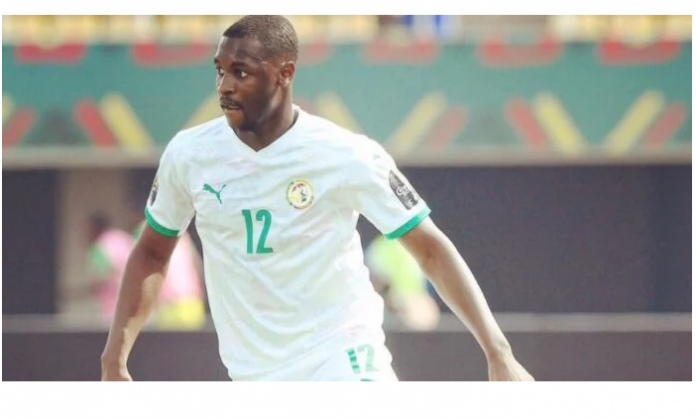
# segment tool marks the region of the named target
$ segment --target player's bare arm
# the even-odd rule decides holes
[[[447,304],[469,329],[477,340],[483,350],[488,361],[490,380],[533,380],[532,376],[516,361],[508,341],[499,327],[475,278],[470,269],[454,245],[430,218],[426,218],[415,228],[401,237],[401,241],[418,262],[424,272]]]
[[[102,369],[102,380],[131,380],[127,368],[127,359],[137,337],[156,304],[166,272],[167,264],[176,245],[178,239],[174,237],[167,237],[158,233],[146,225],[142,234],[131,253],[128,260],[120,289],[115,315],[101,359]]]

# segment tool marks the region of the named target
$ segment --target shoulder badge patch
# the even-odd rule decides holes
[[[389,183],[392,190],[406,209],[410,209],[417,205],[420,201],[420,197],[412,187],[403,179],[401,175],[393,170],[390,170],[389,177]]]
[[[158,180],[157,176],[156,176],[153,182],[150,193],[149,198],[149,205],[152,206],[156,200],[158,188]]]

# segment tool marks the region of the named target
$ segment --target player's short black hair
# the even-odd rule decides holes
[[[233,38],[244,38],[248,37],[257,39],[265,48],[266,58],[283,56],[288,60],[296,61],[298,57],[298,39],[297,34],[291,22],[285,17],[278,15],[250,15],[242,18],[230,26],[223,34],[224,37]]]

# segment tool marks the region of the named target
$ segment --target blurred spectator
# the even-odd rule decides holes
[[[398,15],[377,15],[378,24],[379,28],[387,28],[401,25],[402,21],[402,16]]]
[[[402,23],[411,33],[417,37],[426,37],[449,38],[456,36],[459,32],[461,28],[460,16],[440,15],[404,15]]]
[[[111,220],[104,213],[98,212],[91,215],[88,220],[88,238],[89,242],[88,255],[88,269],[89,283],[88,287],[91,293],[96,299],[99,305],[101,316],[105,323],[110,323],[116,306],[120,281],[134,242],[132,236],[125,231],[113,227]]]
[[[421,270],[418,264],[398,240],[390,240],[379,234],[366,249],[366,264],[370,270],[370,276],[376,290],[384,297],[387,310],[395,315],[408,327],[415,330],[432,330],[437,326],[440,316],[438,305],[428,289],[428,281]]]
[[[206,323],[206,317],[202,277],[202,264],[201,258],[189,233],[187,232],[180,237],[171,257],[166,277],[160,293],[160,300],[154,313],[153,326],[159,329],[199,329]],[[142,221],[135,230],[134,235],[137,241],[146,222]]]

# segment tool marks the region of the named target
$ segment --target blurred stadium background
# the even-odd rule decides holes
[[[692,380],[691,195],[691,16],[397,16],[291,16],[303,44],[295,89],[298,105],[383,142],[433,209],[433,217],[451,237],[470,264],[519,357],[539,380]],[[98,380],[99,357],[107,332],[93,296],[70,293],[87,282],[87,220],[96,210],[105,213],[119,229],[131,230],[139,218],[163,147],[176,131],[219,115],[211,59],[219,34],[240,16],[2,16],[3,87],[3,380]],[[394,317],[387,316],[388,342],[395,356],[394,366],[403,380],[486,380],[486,361],[469,332],[441,306],[442,315],[435,330],[411,330]],[[212,326],[208,321],[197,330],[160,330],[152,325],[137,343],[129,363],[135,379],[144,380],[226,380]],[[377,233],[363,219],[358,224],[366,246]]]

